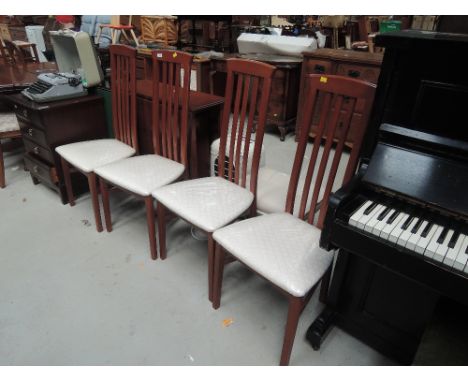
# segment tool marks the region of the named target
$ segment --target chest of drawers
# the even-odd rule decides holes
[[[380,73],[380,66],[383,58],[383,54],[323,48],[312,52],[307,52],[303,54],[303,59],[297,117],[296,126],[296,137],[299,137],[302,121],[302,117],[304,112],[303,107],[306,91],[305,87],[306,83],[305,78],[308,74],[332,74],[352,77],[377,84]],[[357,133],[356,128],[353,128],[353,120],[347,138],[347,144],[352,145],[354,137]],[[318,115],[314,115],[310,129],[310,135],[315,136],[318,120]]]
[[[62,203],[67,203],[67,197],[59,157],[55,151],[56,147],[61,145],[79,141],[102,138],[106,137],[106,127],[103,97],[92,95],[66,100],[40,104],[29,100],[20,94],[9,96],[9,101],[12,102],[20,127],[25,148],[24,162],[26,167],[30,172],[34,184],[43,183],[59,193]],[[74,189],[80,190],[86,186],[85,178],[76,174],[72,179]]]

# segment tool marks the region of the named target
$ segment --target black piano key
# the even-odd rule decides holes
[[[386,207],[379,215],[377,218],[378,221],[382,221],[389,212],[391,209],[390,207]]]
[[[408,217],[402,225],[402,227],[401,225],[402,230],[406,230],[414,219],[416,217],[409,215]]]
[[[368,206],[364,212],[364,215],[369,215],[374,209],[377,205],[377,202],[372,202],[372,203],[369,207]]]
[[[386,223],[388,224],[392,224],[397,217],[400,213],[399,211],[395,210],[389,217]]]
[[[413,234],[417,233],[421,226],[424,220],[422,217],[418,219],[417,223],[416,223],[411,231],[412,235]]]
[[[444,228],[441,233],[437,241],[438,244],[442,244],[444,241],[449,229],[448,227],[444,227]]]
[[[465,251],[465,254],[468,254],[468,244]]]
[[[427,236],[434,224],[435,223],[429,222],[428,223],[424,229],[421,235],[421,237],[426,238],[424,237],[428,237]]]
[[[460,235],[460,232],[458,231],[454,231],[450,240],[449,239],[448,247],[450,248],[454,248],[457,241]]]

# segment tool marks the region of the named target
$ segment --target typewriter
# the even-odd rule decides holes
[[[92,44],[90,36],[85,32],[76,32],[69,30],[62,31],[50,31],[50,35],[59,71],[55,73],[43,73],[39,74],[36,82],[22,91],[23,95],[36,102],[47,102],[83,96],[88,94],[88,88],[98,85],[102,81],[103,76],[96,52]]]

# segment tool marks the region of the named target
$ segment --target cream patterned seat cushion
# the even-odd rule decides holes
[[[141,155],[123,159],[95,169],[95,173],[106,180],[118,186],[142,196],[150,196],[151,192],[162,186],[169,184],[176,180],[184,173],[185,166],[175,161],[156,155]]]
[[[0,133],[8,132],[17,131],[20,129],[15,113],[0,113]]]
[[[283,212],[264,215],[241,221],[215,231],[213,237],[220,245],[249,267],[285,291],[296,297],[303,297],[321,279],[333,260],[333,253],[326,251],[319,247],[319,242],[321,231],[316,227]]]
[[[220,177],[207,177],[175,183],[158,189],[152,193],[156,200],[164,205],[185,220],[207,232],[212,232],[221,227],[231,222],[238,217],[249,208],[253,201],[254,197],[252,193],[244,188],[239,186]]]
[[[75,167],[86,173],[92,172],[97,168],[105,165],[131,156],[135,154],[135,149],[128,145],[116,139],[99,139],[94,140],[78,142],[56,147],[56,152]]]

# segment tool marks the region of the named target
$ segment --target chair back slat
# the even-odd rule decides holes
[[[315,166],[309,166],[307,170],[306,181],[305,179],[303,190],[303,194],[309,194],[311,184],[315,169]],[[313,146],[311,157],[311,162],[315,163],[317,159],[321,144],[320,140],[315,140]],[[322,135],[325,128],[328,117],[326,113],[322,113],[320,117],[318,129],[318,135]],[[302,198],[300,206],[299,215],[299,219],[304,219],[306,213],[307,203],[307,198]],[[332,95],[329,93],[324,95],[323,104],[323,109],[327,111],[331,102]],[[302,159],[304,156],[307,144],[307,139],[303,140],[305,141],[300,141],[302,155],[296,158],[300,161],[300,165],[302,165]],[[312,120],[312,115],[306,115],[306,122],[310,123],[311,118]],[[317,97],[317,104],[319,101],[319,97]]]
[[[111,69],[112,103],[113,129],[115,138],[133,147],[138,152],[137,127],[136,94],[136,49],[122,45],[111,45],[110,49]]]
[[[165,157],[181,163],[187,166],[187,153],[188,123],[191,67],[193,59],[192,55],[183,52],[163,50],[153,51],[153,113],[152,117],[153,125],[153,146],[156,154],[161,155]]]
[[[256,61],[237,59],[228,59],[227,64],[228,71],[224,107],[221,125],[221,132],[218,162],[218,176],[226,177],[230,181],[243,187],[247,186],[247,176],[250,176],[249,190],[256,196],[257,176],[263,140],[267,109],[271,86],[271,79],[276,67]],[[249,161],[251,140],[253,132],[255,132],[255,141],[253,145],[253,156]],[[231,106],[234,98],[234,106],[232,114],[232,126],[230,126]]]
[[[359,80],[333,75],[314,75],[307,75],[307,91],[304,108],[306,114],[302,117],[302,125],[289,185],[286,204],[286,212],[293,213],[296,199],[299,198],[299,218],[305,220],[322,228],[324,222],[330,194],[336,179],[339,166],[342,159],[346,141],[351,126],[359,133],[355,136],[342,181],[344,183],[350,180],[356,168],[360,148],[369,117],[375,92],[375,85]],[[320,113],[319,124],[314,139],[310,159],[304,161],[309,135],[309,129],[317,109]],[[297,195],[297,190],[304,164],[306,171],[301,193]],[[318,217],[315,215],[318,209]]]
[[[242,104],[240,112],[240,117],[238,127],[237,136],[230,138],[235,138],[235,142],[237,142],[236,148],[235,159],[235,168],[240,169],[241,155],[242,151],[246,151],[249,145],[245,144],[242,144],[244,134],[247,134],[247,128],[244,132],[245,121],[247,112],[247,106],[249,97],[250,87],[250,83],[251,77],[246,77],[243,85]],[[235,183],[238,184],[239,180],[240,170],[235,172]],[[250,141],[245,140],[246,143]]]
[[[246,144],[248,145],[244,145],[244,159],[241,170],[242,172],[242,179],[241,186],[244,187],[246,186],[247,172],[247,166],[249,158],[250,152],[250,144]],[[255,109],[250,107],[248,114],[248,120],[246,129],[247,129],[245,136],[245,142],[250,142],[253,129],[254,125]],[[251,105],[256,105],[257,101],[258,94],[259,78],[254,76],[252,79],[252,88]]]

